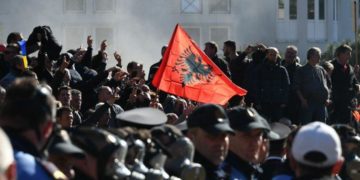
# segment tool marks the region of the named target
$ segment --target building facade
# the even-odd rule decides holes
[[[0,42],[5,42],[7,34],[13,31],[22,32],[26,39],[35,26],[42,25],[48,25],[53,28],[54,34],[63,45],[64,49],[77,48],[81,46],[86,47],[86,37],[91,34],[94,39],[95,50],[99,47],[101,41],[105,39],[109,42],[109,54],[116,50],[120,52],[124,60],[124,65],[128,62],[134,60],[144,63],[146,69],[153,63],[157,62],[160,57],[160,49],[162,45],[167,44],[174,28],[177,23],[181,24],[195,41],[202,47],[204,42],[212,40],[218,43],[220,47],[220,55],[223,42],[230,39],[236,41],[238,45],[238,49],[242,49],[248,45],[259,43],[277,47],[282,53],[289,44],[298,46],[301,58],[304,62],[306,50],[312,46],[318,46],[324,49],[327,45],[331,43],[354,39],[354,34],[352,30],[352,8],[353,0],[49,0],[0,0]]]

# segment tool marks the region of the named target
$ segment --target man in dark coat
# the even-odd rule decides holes
[[[333,123],[349,123],[351,118],[351,113],[350,104],[352,99],[355,98],[356,93],[359,89],[359,85],[355,75],[354,68],[349,64],[349,60],[351,57],[352,48],[347,45],[340,45],[336,50],[335,55],[335,59],[331,62],[334,66],[333,72],[331,76],[332,86],[332,98],[334,111],[330,121]]]
[[[256,101],[258,110],[271,122],[278,121],[283,115],[283,108],[285,108],[288,100],[289,86],[289,78],[286,69],[282,66],[277,63],[279,56],[279,51],[273,47],[269,47],[266,52],[266,56],[264,64],[260,68],[258,73],[257,82],[257,87],[256,91],[258,96]]]
[[[207,56],[224,72],[226,76],[231,77],[230,72],[228,65],[226,61],[218,57],[217,53],[218,49],[218,45],[215,42],[211,41],[205,43],[205,47],[204,51]]]
[[[291,87],[289,93],[288,101],[287,106],[285,109],[284,116],[290,119],[293,123],[298,124],[297,117],[299,112],[298,111],[300,107],[300,101],[296,93],[292,87],[293,87],[294,80],[294,76],[296,72],[301,66],[298,61],[299,60],[297,47],[292,45],[289,45],[286,49],[285,53],[285,57],[283,61],[282,60],[281,65],[285,67],[288,73]]]

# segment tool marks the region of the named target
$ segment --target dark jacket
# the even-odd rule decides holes
[[[231,80],[237,85],[243,87],[244,83],[246,70],[250,62],[245,59],[247,54],[245,53],[241,53],[237,58],[232,60],[228,59],[230,72],[231,74]]]
[[[212,57],[211,58],[211,59],[222,71],[227,77],[231,78],[231,76],[230,72],[229,67],[226,61],[220,58],[216,55]]]
[[[279,174],[280,174],[281,168],[282,170],[284,165],[285,167],[285,164],[281,158],[280,157],[276,157],[272,156],[270,158],[269,156],[261,166],[263,172],[260,179],[263,180],[270,180],[275,176]]]
[[[331,76],[332,86],[332,99],[334,103],[341,102],[348,104],[355,95],[355,85],[358,84],[354,71],[354,68],[349,64],[347,64],[347,68],[348,67],[344,72],[343,67],[343,66],[338,63],[336,59],[331,62],[334,66],[334,69]]]
[[[162,61],[161,60],[156,63],[152,65],[151,66],[149,70],[148,81],[147,79],[147,84],[150,88],[150,89],[154,91],[157,89],[152,85],[152,81],[156,73],[160,66]]]
[[[268,61],[269,60],[265,60],[264,64],[260,67],[258,74],[257,87],[257,91],[256,91],[258,95],[257,100],[258,103],[275,103],[286,104],[288,100],[288,96],[290,84],[288,75],[286,69],[282,66],[276,63],[274,64],[266,61]]]
[[[229,171],[230,179],[249,180],[256,179],[260,176],[261,170],[257,167],[241,159],[233,153],[234,152],[229,151],[224,163],[224,168],[228,173]]]
[[[318,65],[314,66],[314,67],[308,63],[307,64],[301,67],[297,72],[295,76],[294,84],[293,85],[294,91],[300,91],[306,100],[307,99],[308,101],[315,102],[321,104],[325,104],[326,100],[330,99],[330,88],[328,87],[327,74],[325,70],[320,66]]]

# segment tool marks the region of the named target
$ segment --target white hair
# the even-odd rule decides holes
[[[0,153],[0,174],[4,174],[4,173],[14,161],[14,159],[13,150],[9,140],[7,136],[1,128],[0,129],[0,140],[1,144]]]

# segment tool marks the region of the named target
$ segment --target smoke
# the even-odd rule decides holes
[[[168,0],[51,0],[0,0],[0,41],[4,42],[8,34],[13,31],[22,32],[27,39],[33,28],[40,25],[49,25],[52,29],[56,38],[63,46],[63,52],[71,48],[86,47],[86,37],[91,34],[94,39],[94,47],[93,56],[97,53],[102,40],[107,39],[109,44],[107,49],[109,59],[108,68],[116,63],[113,56],[115,50],[120,52],[123,60],[122,65],[125,67],[129,61],[136,61],[144,65],[144,69],[147,73],[150,66],[161,58],[160,50],[163,45],[168,43],[176,23],[191,27],[199,27],[201,37],[197,37],[201,46],[207,41],[212,40],[209,30],[212,27],[229,27],[229,39],[218,39],[220,48],[218,52],[221,54],[222,41],[233,40],[237,42],[238,48],[244,49],[246,45],[263,42],[267,45],[275,46],[270,42],[276,42],[276,19],[271,17],[276,17],[276,3],[268,0],[246,1],[231,1],[231,14],[209,14],[209,1],[203,0],[201,14],[182,14],[180,10],[181,0],[174,1]]]
[[[101,41],[106,38],[109,44],[107,50],[109,59],[108,68],[116,63],[113,56],[114,51],[120,52],[123,60],[122,64],[126,67],[127,63],[131,61],[136,61],[143,64],[146,72],[147,72],[152,63],[158,62],[161,56],[160,51],[162,46],[168,43],[174,27],[175,27],[177,18],[172,15],[178,16],[178,13],[171,13],[175,10],[179,11],[179,7],[171,8],[164,8],[164,4],[170,4],[165,0],[159,0],[149,3],[142,0],[121,1],[113,0],[59,0],[55,1],[41,0],[0,0],[0,42],[6,42],[6,38],[9,33],[14,31],[23,33],[26,40],[34,27],[41,25],[49,25],[52,29],[55,37],[63,46],[62,53],[72,48],[77,48],[81,46],[86,47],[86,37],[91,34],[94,39],[94,47],[93,56],[97,53]],[[101,11],[105,8],[110,8],[110,11]]]

